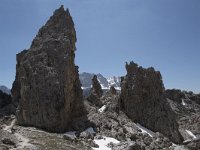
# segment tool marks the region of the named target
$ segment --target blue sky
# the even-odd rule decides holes
[[[147,67],[153,66],[157,70],[161,72],[163,79],[166,88],[178,88],[186,90],[191,90],[197,93],[200,93],[200,4],[200,0],[62,0],[1,0],[0,7],[0,48],[1,52],[0,59],[0,85],[7,85],[10,89],[15,76],[16,54],[24,49],[28,49],[33,39],[41,26],[45,24],[48,19],[58,7],[62,4],[69,9],[75,23],[75,27],[77,32],[77,39],[76,63],[79,67],[80,72],[85,72],[100,73],[107,77],[115,75],[120,76],[127,74],[124,66],[126,61],[132,60],[142,66]]]

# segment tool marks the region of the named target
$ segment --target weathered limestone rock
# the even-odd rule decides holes
[[[91,93],[87,99],[87,100],[93,104],[94,105],[98,107],[101,107],[102,105],[102,103],[100,99],[102,97],[103,93],[103,91],[99,82],[97,78],[97,75],[94,75],[92,80],[92,84]]]
[[[182,137],[178,130],[178,125],[176,122],[175,115],[169,106],[169,105],[164,97],[164,87],[161,76],[160,72],[156,71],[152,68],[145,69],[130,61],[130,64],[126,64],[127,75],[122,79],[121,88],[121,93],[119,103],[120,107],[133,121],[141,124],[151,130],[160,132],[162,133],[176,143],[182,142]]]
[[[92,89],[91,89],[93,94],[98,95],[96,96],[101,97],[103,95],[103,91],[99,82],[97,78],[97,75],[94,75],[92,81]]]
[[[73,21],[68,10],[64,10],[63,6],[62,6],[55,11],[53,15],[39,31],[32,44],[29,50],[25,50],[18,54],[17,55],[16,78],[13,84],[12,92],[13,100],[18,106],[17,112],[16,113],[18,124],[28,126],[33,126],[56,132],[62,132],[66,131],[70,122],[73,118],[82,114],[82,93],[81,86],[78,75],[78,67],[74,63],[76,46],[75,48],[76,34]]]

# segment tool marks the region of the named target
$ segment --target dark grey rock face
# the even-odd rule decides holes
[[[183,139],[178,130],[178,125],[176,122],[175,113],[171,109],[167,101],[164,97],[164,87],[161,76],[160,72],[156,71],[152,68],[145,69],[132,62],[126,65],[127,74],[122,81],[121,86],[121,93],[119,103],[121,110],[125,112],[133,121],[141,124],[149,129],[163,133],[166,136],[176,143],[180,143]]]
[[[191,96],[189,98],[193,101],[200,105],[200,94],[191,94]]]
[[[6,115],[14,114],[15,112],[15,108],[12,104],[12,100],[11,95],[8,94],[3,92],[0,90],[0,117]]]
[[[11,95],[9,95],[5,93],[0,90],[0,108],[6,107],[5,106],[10,104],[11,102]]]
[[[102,106],[102,102],[100,100],[101,96],[102,98],[103,92],[103,91],[99,82],[98,83],[97,75],[94,75],[92,79],[92,86],[91,90],[90,94],[91,93],[87,98],[87,100],[93,104],[94,105],[98,107],[101,107]]]
[[[18,105],[18,108],[16,113],[18,124],[28,126],[33,126],[56,132],[63,132],[67,130],[69,122],[75,117],[82,114],[82,93],[81,86],[78,75],[78,67],[74,65],[76,34],[72,18],[68,10],[64,10],[63,5],[58,9],[57,9],[44,26],[40,29],[29,50],[25,50],[18,54],[17,55],[16,78],[13,84],[12,93],[14,103]]]

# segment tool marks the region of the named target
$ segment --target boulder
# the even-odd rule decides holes
[[[29,50],[24,50],[17,55],[16,76],[12,89],[13,101],[18,107],[16,114],[18,125],[33,126],[54,132],[65,132],[67,129],[69,124],[72,119],[83,114],[82,99],[82,92],[78,74],[78,67],[74,65],[75,52],[76,48],[75,44],[76,40],[76,33],[73,21],[68,9],[65,11],[62,5],[59,9],[57,9],[44,26],[39,31],[37,35],[34,39]]]

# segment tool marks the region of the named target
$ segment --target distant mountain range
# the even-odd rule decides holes
[[[114,86],[116,90],[121,90],[120,84],[121,78],[119,77],[114,76],[112,77],[107,78],[103,76],[103,75],[99,73],[98,75],[97,73],[97,77],[100,84],[102,88],[102,89],[106,91],[110,89],[111,86]],[[92,79],[95,74],[94,73],[90,73],[82,72],[84,73],[80,73],[79,76],[82,86],[82,89],[85,91],[89,91],[92,86]],[[11,94],[11,90],[5,86],[3,85],[1,85],[0,88],[1,91],[8,94]]]
[[[0,86],[0,90],[5,93],[10,95],[11,93],[10,89],[5,86],[1,85],[3,86]]]
[[[100,84],[103,90],[104,89],[110,89],[111,86],[113,86],[116,88],[114,89],[121,90],[120,84],[121,78],[119,77],[114,76],[109,78],[107,78],[100,74],[97,74],[97,77]],[[94,73],[90,73],[82,72],[84,73],[80,73],[79,76],[82,86],[82,89],[88,89],[89,87],[89,90],[92,86],[92,79],[95,74]]]

